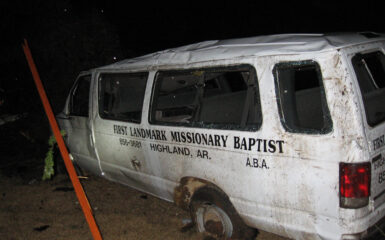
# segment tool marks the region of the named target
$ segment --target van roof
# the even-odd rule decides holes
[[[261,56],[285,54],[294,54],[315,52],[319,52],[351,46],[359,44],[385,40],[385,34],[369,32],[363,32],[359,33],[343,33],[321,34],[291,34],[269,35],[244,38],[223,40],[214,40],[201,42],[157,52],[136,58],[128,59],[109,65],[99,68],[100,69],[120,69],[147,68],[157,66],[172,65],[176,65],[233,58],[247,56]]]

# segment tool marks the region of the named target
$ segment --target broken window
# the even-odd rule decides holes
[[[366,115],[368,125],[372,126],[372,127],[384,121],[385,119],[385,58],[383,53],[379,51],[363,54],[356,54],[352,59],[352,61],[359,85],[363,99]]]
[[[259,97],[257,88],[255,70],[249,66],[240,66],[236,67],[190,70],[184,71],[162,71],[157,74],[150,121],[154,123],[191,126],[198,127],[209,127],[227,129],[256,129],[260,126],[262,119],[260,109]]]
[[[88,117],[89,107],[89,97],[91,76],[87,75],[86,76],[82,76],[79,78],[72,91],[70,102],[70,115],[76,116],[87,117]]]
[[[305,61],[303,62],[294,62],[277,64],[274,69],[277,97],[281,120],[285,129],[291,132],[312,133],[325,133],[330,131],[332,126],[329,112],[326,101],[322,79],[318,64],[311,61]]]
[[[99,113],[102,118],[127,121],[129,122],[140,123],[142,114],[142,109],[148,73],[102,73],[99,77],[100,94],[99,95]]]

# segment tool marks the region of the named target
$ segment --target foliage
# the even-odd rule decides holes
[[[45,162],[44,170],[42,178],[42,180],[47,180],[51,179],[55,172],[54,171],[54,152],[56,141],[54,134],[49,137],[48,144],[49,147],[44,160]],[[66,134],[64,130],[62,130],[61,133],[62,136],[66,136],[64,135]]]

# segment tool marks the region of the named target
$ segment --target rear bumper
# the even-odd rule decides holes
[[[368,229],[366,234],[364,235],[362,239],[369,240],[381,240],[385,239],[385,217],[384,217],[381,219],[374,225]]]

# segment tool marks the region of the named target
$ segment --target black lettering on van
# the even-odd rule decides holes
[[[249,142],[248,146],[249,144],[248,150],[250,151],[252,146],[254,146],[256,142],[255,138],[249,138]]]
[[[379,173],[378,178],[378,183],[381,184],[384,182],[385,182],[385,171],[383,171]]]
[[[171,136],[171,140],[174,142],[183,143],[190,143],[205,146],[226,147],[228,136],[213,134],[202,133],[188,132],[184,132],[172,131],[170,132]]]
[[[275,142],[278,143],[279,149],[279,153],[283,153],[283,145],[284,141],[283,140],[279,140]]]
[[[385,139],[384,135],[381,136],[373,140],[373,150],[376,150],[380,148],[385,145]]]
[[[269,167],[268,167],[265,159],[251,158],[253,159],[247,158],[246,163],[246,167],[256,168],[265,169],[269,169]]]
[[[167,141],[166,135],[164,130],[154,130],[150,129],[134,128],[130,127],[130,134],[132,137],[136,137],[145,139],[158,140]]]
[[[257,151],[260,152],[261,150],[260,151],[261,147],[260,149],[262,139],[257,139],[258,145]],[[250,150],[251,150],[251,149],[250,148]]]
[[[207,159],[211,159],[208,154],[208,151],[204,150],[202,150],[198,149],[197,152],[197,157]]]
[[[383,156],[380,154],[378,155],[372,159],[372,163],[374,168],[374,170],[376,170],[381,167],[385,165],[385,157],[381,157]]]
[[[275,142],[274,140],[269,140],[268,144],[269,150],[270,153],[274,153],[276,151],[276,147]]]
[[[127,132],[127,127],[125,126],[117,125],[113,125],[114,133],[116,134],[125,135],[129,134]]]
[[[151,143],[150,146],[150,150],[157,152],[164,153],[179,155],[190,156],[190,149],[186,147],[172,146],[159,144]]]
[[[236,136],[234,136],[234,149],[238,149],[252,151],[262,152],[267,153],[267,152],[272,153],[283,153],[283,147],[284,141],[282,140],[271,140],[267,139],[251,138],[243,138]]]

